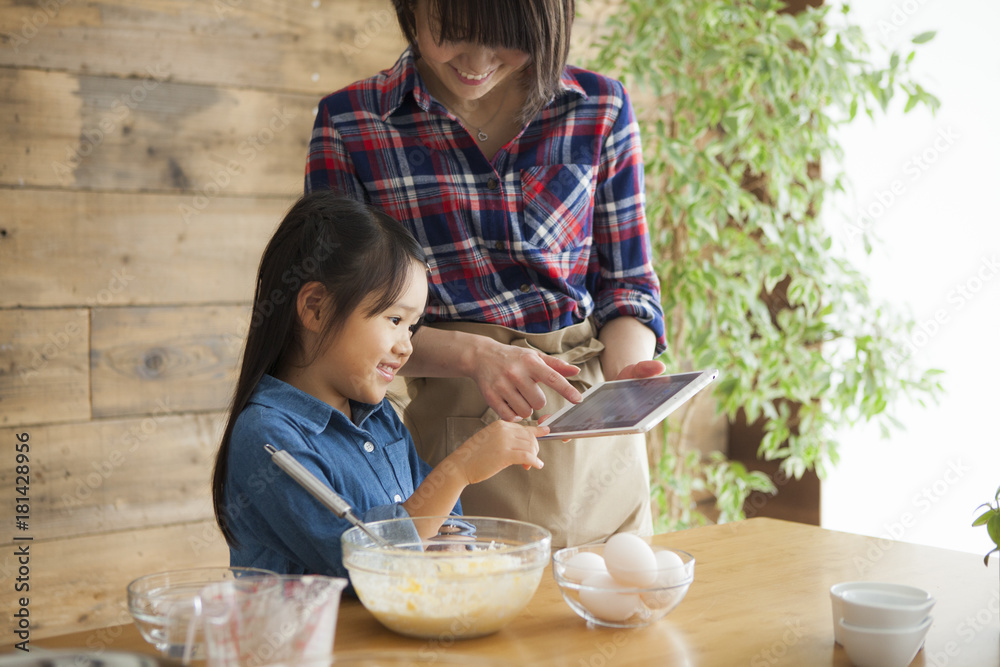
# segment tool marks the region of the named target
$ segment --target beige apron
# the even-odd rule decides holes
[[[511,466],[487,480],[468,486],[461,498],[464,513],[524,520],[548,528],[553,534],[553,547],[602,541],[615,532],[628,531],[645,535],[652,534],[648,464],[644,435],[627,435],[596,438],[540,441],[539,456],[545,465],[541,470]],[[467,378],[405,378],[410,402],[403,412],[419,453],[432,467],[486,425],[500,418],[486,403],[474,380]],[[484,335],[505,344],[531,348],[581,367],[580,373],[568,379],[581,392],[603,379],[599,356],[604,346],[597,340],[593,326],[589,321],[550,333],[528,334],[496,325],[473,323],[437,323],[427,326]],[[567,401],[548,387],[540,384],[548,404],[533,415],[531,422],[562,407]]]

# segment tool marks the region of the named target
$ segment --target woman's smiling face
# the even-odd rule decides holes
[[[445,102],[468,102],[478,100],[518,73],[530,62],[530,54],[519,50],[488,47],[474,42],[437,42],[440,31],[438,18],[430,15],[430,9],[426,0],[418,0],[415,10],[416,38],[421,60],[454,99]]]

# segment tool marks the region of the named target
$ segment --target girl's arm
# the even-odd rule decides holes
[[[503,421],[496,421],[482,429],[439,463],[426,477],[412,494],[402,505],[411,517],[426,516],[448,516],[458,501],[461,493],[467,486],[487,479],[508,466],[518,464],[528,468],[543,468],[543,463],[537,456],[539,448],[536,436],[548,433],[548,428],[543,426],[530,427]],[[438,526],[428,526],[420,522],[417,527],[422,537],[429,537],[424,532],[436,533]]]

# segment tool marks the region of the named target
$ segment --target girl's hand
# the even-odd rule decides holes
[[[488,405],[504,420],[509,421],[530,417],[534,411],[545,407],[546,399],[538,384],[545,384],[571,402],[576,403],[581,400],[581,394],[565,379],[580,372],[578,367],[556,358],[529,349],[505,345],[489,339],[483,339],[484,347],[476,351],[471,373]]]
[[[537,423],[540,427],[544,422],[552,417],[552,414],[548,414],[540,417]],[[569,439],[563,439],[562,442],[569,442]],[[528,469],[529,466],[525,465],[525,469]]]
[[[543,426],[530,427],[510,422],[495,421],[474,435],[448,456],[442,463],[449,462],[460,469],[469,485],[487,479],[508,466],[517,464],[526,467],[542,468],[544,464],[538,457],[539,446],[536,437],[547,433],[549,429]]]

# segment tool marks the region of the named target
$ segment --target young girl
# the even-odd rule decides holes
[[[428,291],[423,253],[413,237],[394,219],[374,208],[325,190],[303,196],[289,211],[266,248],[260,264],[251,325],[229,419],[216,460],[213,482],[213,499],[217,521],[229,544],[232,566],[254,566],[289,574],[310,573],[347,576],[341,560],[340,536],[350,525],[319,503],[273,463],[263,446],[268,443],[289,453],[344,498],[364,521],[413,516],[442,516],[460,512],[459,495],[466,486],[489,477],[512,463],[541,469],[536,438],[548,429],[495,421],[433,469],[418,457],[410,435],[385,397],[388,385],[412,353],[411,338],[424,312]]]

